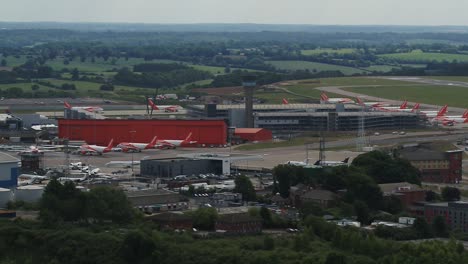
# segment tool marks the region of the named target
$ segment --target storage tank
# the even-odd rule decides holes
[[[8,201],[12,200],[11,190],[9,189],[4,188],[0,188],[0,208],[5,208]]]
[[[22,186],[17,188],[15,194],[15,200],[17,201],[21,200],[27,202],[38,202],[40,199],[44,190],[44,186],[36,185],[28,185],[26,186]]]

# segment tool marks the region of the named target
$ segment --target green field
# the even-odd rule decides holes
[[[423,78],[439,80],[451,81],[468,82],[468,76],[426,76]]]
[[[336,49],[326,48],[317,48],[319,49],[307,50],[301,50],[301,54],[304,55],[308,56],[311,55],[317,55],[326,53],[333,54],[351,54],[357,52],[357,49],[349,48]]]
[[[414,63],[416,62],[425,63],[433,61],[437,61],[439,62],[446,61],[451,62],[455,60],[462,62],[468,62],[468,55],[460,54],[436,53],[426,53],[419,50],[413,50],[412,52],[406,53],[400,53],[388,54],[378,55],[382,57],[396,60],[400,62],[407,62]]]
[[[295,71],[296,70],[304,70],[308,69],[312,72],[317,71],[317,72],[324,71],[341,71],[343,74],[348,75],[363,73],[366,71],[356,68],[337,65],[320,63],[305,61],[266,61],[278,69]]]
[[[468,88],[452,86],[439,86],[415,84],[411,86],[368,87],[344,88],[345,90],[363,94],[396,100],[406,100],[423,103],[439,105],[448,104],[451,106],[466,108],[468,105],[466,98],[468,98]]]

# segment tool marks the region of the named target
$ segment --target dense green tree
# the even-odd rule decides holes
[[[0,66],[4,67],[7,66],[7,61],[4,59],[2,59],[0,63]]]
[[[193,221],[193,226],[198,229],[205,230],[213,230],[218,216],[217,212],[215,208],[200,208],[195,211],[194,211],[192,215]]]
[[[459,189],[454,187],[449,187],[447,186],[442,189],[442,193],[441,193],[443,201],[459,201],[460,199],[460,191]]]
[[[417,217],[412,227],[415,231],[417,234],[419,238],[427,238],[432,237],[432,231],[430,226],[424,218]]]
[[[135,231],[131,231],[125,235],[122,246],[121,251],[122,256],[126,263],[152,263],[152,255],[156,247],[154,242],[151,237],[141,232]]]
[[[87,217],[99,222],[108,221],[114,221],[112,222],[123,224],[131,222],[135,216],[135,211],[124,192],[121,190],[111,188],[103,187],[97,187],[99,188],[94,188],[87,193]]]
[[[327,256],[325,262],[325,264],[345,264],[347,263],[346,258],[346,256],[340,253],[334,252],[330,252]]]
[[[357,199],[354,203],[354,211],[356,212],[357,220],[363,224],[364,225],[368,224],[370,219],[370,212],[369,208],[365,202],[358,200]]]
[[[352,165],[359,167],[364,169],[366,174],[373,178],[378,184],[384,183],[405,182],[420,184],[420,174],[419,170],[411,165],[409,161],[399,158],[395,158],[384,152],[380,151],[372,151],[361,155],[360,155],[353,160]]]
[[[272,217],[271,213],[269,209],[265,207],[261,207],[260,210],[259,214],[262,219],[263,223],[265,227],[271,227],[272,223],[273,223],[272,218]]]
[[[78,80],[79,78],[79,72],[77,68],[74,68],[71,73],[72,75],[71,79],[74,80]]]
[[[245,201],[253,201],[256,199],[256,195],[255,190],[252,184],[252,183],[248,177],[244,175],[239,175],[234,181],[235,183],[234,192],[243,194],[242,195],[242,199]]]
[[[435,216],[432,223],[432,228],[434,232],[434,235],[438,237],[446,237],[448,236],[448,232],[447,225],[443,216]]]
[[[403,207],[400,199],[392,195],[391,196],[385,197],[384,201],[383,210],[384,210],[392,214],[396,214],[400,213],[403,209]]]

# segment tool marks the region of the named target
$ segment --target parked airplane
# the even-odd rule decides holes
[[[96,106],[92,106],[76,107],[72,107],[69,103],[65,101],[64,104],[65,108],[73,110],[84,110],[90,112],[97,112],[95,113],[102,112],[103,110],[103,108]]]
[[[406,101],[399,107],[377,107],[378,111],[379,110],[390,112],[415,112],[419,109],[420,105],[421,104],[417,103],[412,107],[414,108],[407,108],[407,101]]]
[[[289,104],[288,100],[284,98],[282,100],[282,104],[285,105]]]
[[[140,152],[143,150],[147,149],[151,149],[155,148],[157,141],[157,136],[156,136],[148,143],[142,143],[124,142],[120,143],[115,147],[120,148],[121,148],[123,152]]]
[[[330,98],[325,94],[327,93],[322,92],[321,96],[321,100],[322,102],[335,104],[336,103],[341,103],[345,104],[350,103],[355,103],[352,99],[348,98]]]
[[[159,148],[173,148],[182,146],[187,145],[194,144],[198,141],[190,141],[190,140],[192,136],[192,132],[190,132],[187,137],[183,140],[157,140],[156,147]]]
[[[166,106],[157,106],[150,97],[149,99],[148,97],[148,102],[154,111],[155,110],[164,110],[166,112],[178,112],[180,106],[176,105]]]
[[[433,119],[429,121],[434,124],[441,124],[445,126],[452,126],[456,124],[464,123],[468,123],[468,110],[466,110],[463,114],[462,116],[439,116],[439,115],[433,118]]]
[[[386,106],[376,107],[377,109],[385,111],[386,110],[402,109],[406,109],[407,107],[408,102],[406,100],[399,106]]]
[[[346,158],[342,161],[325,161],[317,160],[314,164],[314,165],[319,166],[330,167],[339,166],[348,165],[349,158],[350,157]]]
[[[101,155],[104,153],[106,153],[112,151],[113,139],[111,139],[111,140],[108,145],[109,146],[102,146],[83,144],[85,145],[80,146],[79,153],[83,155],[95,155],[93,154]]]
[[[436,111],[419,111],[420,113],[429,118],[432,117],[438,117],[443,116],[447,113],[448,109],[448,105],[444,105],[440,110]]]
[[[30,153],[33,154],[43,154],[46,152],[51,152],[60,150],[61,146],[40,146],[32,145],[27,148],[25,148],[19,151],[18,154],[18,155]],[[17,151],[19,150],[14,148],[12,151]]]
[[[133,164],[133,166],[138,166],[140,165],[140,161],[111,161],[107,163],[106,162],[105,166],[111,168],[131,168]]]
[[[363,106],[372,107],[377,107],[388,106],[388,103],[382,102],[366,102],[362,101],[359,97],[356,97],[356,99],[359,105]]]

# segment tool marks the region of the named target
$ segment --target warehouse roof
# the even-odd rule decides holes
[[[16,158],[6,153],[2,152],[0,152],[0,163],[8,163],[19,162],[19,159]]]
[[[262,128],[236,128],[235,130],[235,134],[242,134],[240,133],[252,134],[257,133],[263,130]]]
[[[402,182],[398,183],[393,183],[379,184],[380,189],[385,193],[402,192],[408,191],[423,190],[420,186],[406,182]]]
[[[261,221],[261,218],[259,217],[251,216],[250,214],[246,213],[232,213],[234,214],[230,214],[220,215],[219,220],[218,218],[217,222],[222,223],[235,223],[256,222]]]
[[[402,157],[411,161],[415,161],[434,160],[447,160],[447,157],[445,152],[433,150],[422,148],[406,148],[408,149],[403,149],[399,152]]]

